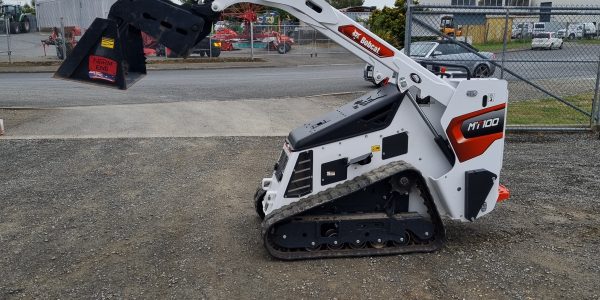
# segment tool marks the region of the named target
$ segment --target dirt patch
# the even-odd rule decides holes
[[[597,175],[600,165],[600,141],[587,134],[523,136],[511,134],[508,139],[504,171],[501,181],[512,190],[512,198],[502,204],[491,214],[473,223],[446,222],[449,241],[446,247],[436,253],[399,256],[284,262],[270,258],[260,242],[260,225],[252,206],[251,197],[261,178],[270,172],[284,138],[197,138],[0,141],[0,275],[0,298],[225,298],[336,298],[340,299],[397,298],[437,299],[442,298],[598,298],[600,210],[600,180]]]

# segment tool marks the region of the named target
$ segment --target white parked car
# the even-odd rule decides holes
[[[531,48],[534,49],[562,49],[563,45],[563,40],[556,37],[556,33],[552,32],[543,32],[534,34]]]

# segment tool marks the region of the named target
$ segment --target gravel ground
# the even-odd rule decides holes
[[[283,138],[102,139],[98,140],[0,140],[0,292],[0,299],[25,298],[313,298],[363,299],[368,298],[415,298],[422,299],[451,298],[598,298],[600,281],[599,239],[600,233],[600,152],[600,141],[589,135],[513,135],[508,138],[503,182],[512,189],[512,199],[500,205],[492,214],[470,224],[447,222],[449,240],[446,247],[435,253],[384,257],[282,262],[270,258],[260,242],[259,223],[251,204],[252,195],[261,178],[268,173],[277,156]]]

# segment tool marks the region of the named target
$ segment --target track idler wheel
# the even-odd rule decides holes
[[[361,249],[366,248],[367,244],[367,242],[363,240],[357,240],[349,244],[349,247],[352,249]]]
[[[331,243],[326,244],[326,248],[330,250],[338,250],[342,249],[344,245],[340,242],[335,240]],[[338,237],[338,233],[336,229],[330,229],[326,231],[325,236],[328,237]]]
[[[305,248],[306,251],[310,252],[317,251],[321,250],[321,245],[319,244],[314,243],[316,242],[312,242],[311,246]]]
[[[385,248],[387,246],[387,242],[380,239],[379,239],[375,242],[370,242],[370,245],[372,248],[379,249]]]
[[[392,244],[397,247],[402,246],[408,245],[410,242],[410,238],[409,234],[405,233],[404,236],[401,237],[397,240],[392,241]]]

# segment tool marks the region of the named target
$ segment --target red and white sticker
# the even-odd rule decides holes
[[[89,77],[92,79],[102,80],[110,82],[115,82],[116,80],[117,71],[118,63],[111,59],[105,57],[90,55],[89,60]]]
[[[338,27],[339,32],[340,32],[360,45],[364,48],[376,55],[380,57],[390,57],[394,56],[394,52],[372,37],[368,35],[363,31],[353,25],[346,25]]]
[[[501,104],[495,106],[456,117],[450,122],[446,132],[460,162],[463,162],[482,155],[495,141],[504,138],[505,119],[504,119],[506,104]]]
[[[89,60],[89,70],[91,71],[95,71],[104,73],[109,75],[116,76],[117,72],[117,62],[111,59],[104,57],[92,55],[90,55]]]

